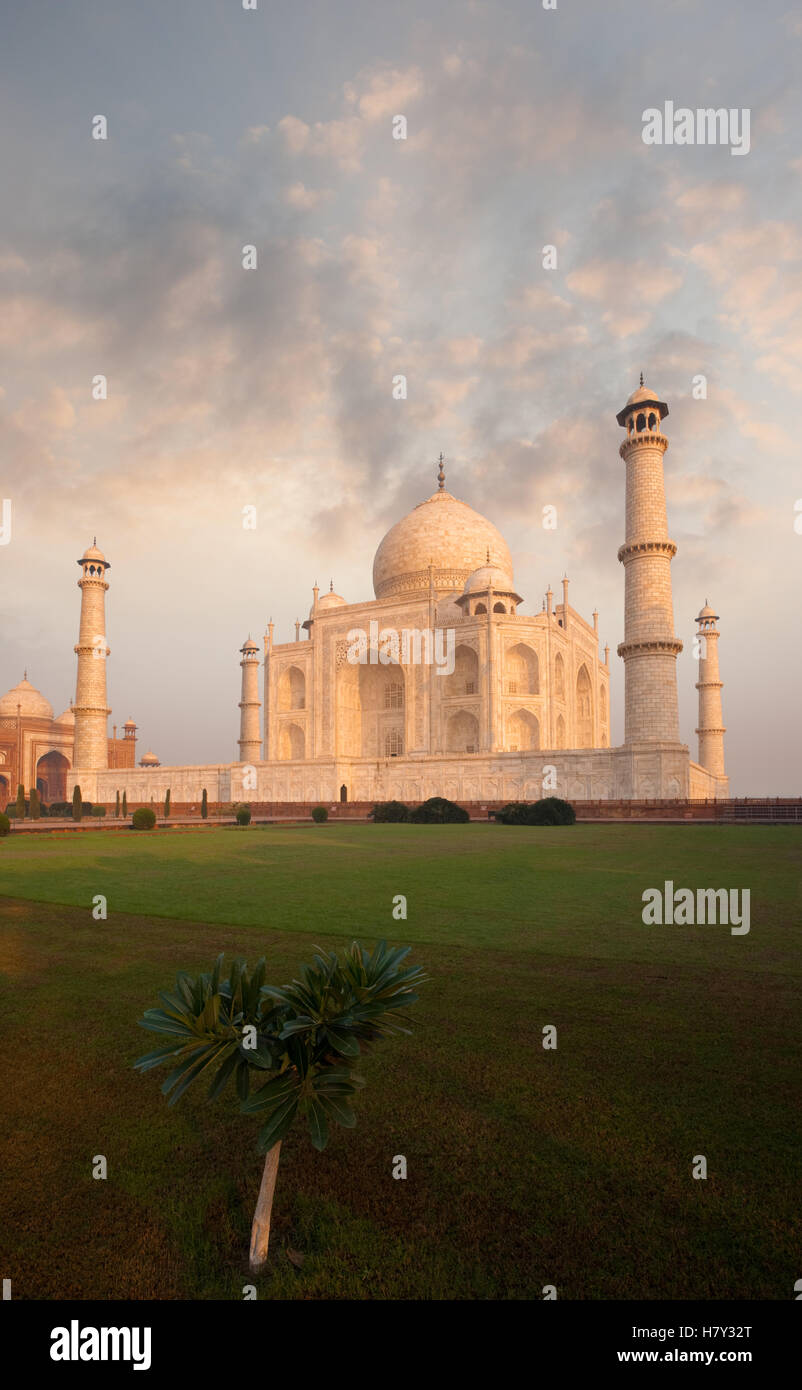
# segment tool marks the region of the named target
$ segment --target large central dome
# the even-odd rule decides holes
[[[468,505],[441,489],[416,507],[390,529],[381,542],[374,557],[373,580],[376,599],[428,590],[430,564],[434,588],[440,594],[461,591],[469,574],[489,561],[512,576],[512,560],[506,542],[494,525]]]

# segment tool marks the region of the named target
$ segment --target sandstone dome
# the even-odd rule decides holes
[[[444,490],[439,490],[417,506],[388,531],[376,551],[373,568],[373,582],[376,599],[429,589],[429,564],[432,564],[434,589],[440,593],[461,591],[471,573],[488,563],[499,568],[507,575],[512,576],[512,559],[504,538],[492,523],[468,505]]]
[[[74,726],[75,722],[74,710],[70,707],[57,717],[56,723],[73,726]]]
[[[43,695],[25,677],[19,684],[0,698],[0,715],[11,716],[16,716],[19,704],[21,717],[34,717],[52,720],[54,716],[53,708]]]

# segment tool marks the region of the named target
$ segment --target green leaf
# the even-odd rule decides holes
[[[235,1046],[230,1055],[226,1057],[219,1069],[216,1076],[211,1085],[208,1094],[208,1100],[214,1100],[220,1095],[239,1060],[238,1052]]]
[[[258,1133],[258,1148],[260,1152],[265,1153],[285,1137],[295,1117],[299,1102],[297,1096],[291,1096],[282,1104],[277,1107]]]
[[[311,1140],[314,1147],[320,1152],[325,1148],[328,1141],[328,1125],[324,1108],[320,1101],[313,1098],[307,1102],[307,1118]]]
[[[344,1127],[353,1128],[356,1124],[357,1118],[349,1102],[344,1096],[327,1094],[319,1095],[319,1103],[330,1117]]]
[[[144,1072],[154,1068],[168,1059],[179,1055],[183,1049],[183,1044],[169,1044],[138,1058],[133,1065],[134,1069]]]
[[[328,1024],[326,1027],[325,1032],[337,1052],[343,1056],[356,1057],[360,1056],[360,1048],[358,1040],[346,1031]]]

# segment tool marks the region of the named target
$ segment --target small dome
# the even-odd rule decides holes
[[[258,652],[259,650],[258,644],[249,636],[247,640],[244,643],[241,649],[242,652]]]
[[[512,559],[504,538],[492,523],[468,505],[444,490],[440,490],[417,506],[390,529],[376,551],[373,569],[374,590],[377,598],[428,591],[430,564],[435,591],[459,592],[471,573],[487,561],[500,567],[505,574],[512,574]]]
[[[129,728],[135,730],[137,727],[135,721],[130,717],[125,723],[123,727],[127,729]]]
[[[700,611],[697,617],[696,622],[708,618],[718,619],[718,616],[706,599],[704,607]]]
[[[639,386],[630,396],[626,403],[627,407],[633,406],[648,401],[654,400],[654,394],[647,386]]]
[[[347,601],[341,596],[331,591],[322,596],[318,601],[318,609],[330,609],[345,606],[347,606]]]
[[[145,767],[156,767],[160,765],[160,760],[153,752],[149,750],[143,756],[140,760],[140,766]]]
[[[74,726],[75,718],[73,709],[70,707],[57,717],[56,723]]]
[[[102,551],[97,546],[95,542],[88,547],[81,558],[81,561],[99,561],[106,563],[105,557]]]
[[[513,584],[512,577],[499,566],[492,564],[485,564],[472,572],[466,581],[463,592],[467,593],[487,590],[490,586],[501,591],[512,592]]]
[[[32,717],[53,720],[54,716],[52,707],[46,699],[25,677],[19,684],[0,698],[0,715],[7,715],[16,716],[19,705],[21,717]]]

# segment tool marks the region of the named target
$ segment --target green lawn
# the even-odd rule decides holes
[[[560,1298],[789,1298],[800,1275],[798,1060],[801,1037],[799,924],[802,917],[802,836],[798,828],[610,825],[539,829],[483,825],[433,827],[332,825],[184,832],[13,835],[0,842],[0,955],[4,1060],[12,1077],[0,1147],[5,1178],[0,1205],[2,1271],[17,1298],[241,1298],[246,1283],[248,1234],[261,1171],[254,1120],[238,1114],[233,1092],[211,1105],[191,1093],[170,1112],[159,1092],[160,1072],[138,1077],[130,1063],[156,1043],[135,1021],[181,969],[208,968],[217,952],[267,958],[273,982],[286,982],[317,944],[331,949],[352,940],[406,942],[431,977],[414,1012],[415,1036],[390,1040],[364,1061],[356,1130],[335,1130],[327,1151],[317,1155],[300,1124],[283,1145],[268,1271],[257,1281],[260,1298],[540,1298],[545,1284],[556,1284]],[[750,888],[751,932],[734,938],[725,926],[645,927],[641,893],[668,880],[678,887]],[[96,893],[108,898],[108,921],[91,918]],[[95,1154],[108,1158],[108,1180],[90,1177]],[[558,1028],[557,1051],[540,1046],[546,1023]],[[690,1177],[696,1154],[707,1156],[708,1180]],[[396,1154],[408,1158],[407,1181],[390,1176]],[[408,920],[393,920],[393,897],[407,897]],[[305,1256],[300,1270],[287,1257],[288,1248]]]

